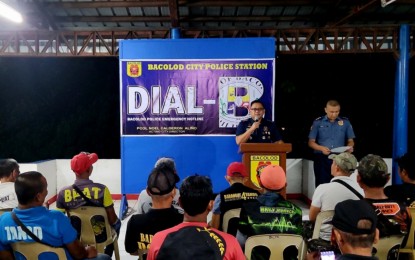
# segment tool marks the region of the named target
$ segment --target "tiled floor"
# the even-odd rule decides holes
[[[118,241],[120,253],[120,258],[123,260],[136,260],[139,258],[136,256],[132,256],[128,253],[125,251],[124,242],[126,230],[126,227],[131,215],[128,215],[123,221],[122,219],[122,224],[120,232],[119,240]],[[309,206],[305,203],[301,201],[297,200],[292,200],[292,202],[301,207],[303,211],[303,220],[308,220],[308,218]],[[120,205],[120,200],[116,200],[114,202],[115,207],[115,211],[118,215],[119,211]],[[128,201],[129,207],[134,208],[135,208],[135,206],[136,200],[130,200],[132,201]],[[52,204],[51,203],[50,209],[54,208],[55,204],[56,203]]]

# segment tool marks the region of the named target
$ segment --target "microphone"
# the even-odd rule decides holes
[[[258,122],[259,119],[258,116],[255,116],[254,118],[254,122]],[[254,135],[257,135],[257,129],[254,130]]]

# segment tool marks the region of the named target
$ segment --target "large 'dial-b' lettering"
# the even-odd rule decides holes
[[[195,86],[186,86],[186,99],[184,104],[183,98],[177,86],[169,85],[162,104],[161,103],[161,86],[151,86],[151,96],[147,89],[141,86],[128,86],[128,114],[144,114],[151,106],[151,113],[154,114],[168,115],[173,109],[177,115],[203,115],[203,106],[196,106],[196,90]]]

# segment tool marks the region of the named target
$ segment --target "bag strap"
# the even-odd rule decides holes
[[[79,188],[79,187],[74,184],[72,186],[82,198],[90,204],[91,204],[98,207],[103,207],[103,205],[97,203],[88,198]]]
[[[364,197],[352,187],[347,183],[342,180],[338,179],[334,180],[331,182],[336,182],[341,184],[343,185],[355,194],[359,199],[363,199]]]
[[[55,248],[64,248],[60,246],[54,246],[45,242],[41,240],[28,229],[20,220],[15,213],[16,212],[12,212],[11,214],[13,219],[16,223],[17,224],[21,227],[24,232],[32,238],[35,242],[49,246]]]
[[[374,209],[378,217],[378,221],[379,220],[387,224],[391,223],[390,222],[386,216],[382,213],[380,209],[375,206],[371,203],[370,203]],[[336,182],[341,184],[348,188],[351,191],[358,197],[361,199],[363,199],[365,198],[352,187],[348,184],[342,180],[338,179],[334,180],[331,182]]]

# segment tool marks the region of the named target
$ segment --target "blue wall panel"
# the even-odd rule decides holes
[[[233,161],[241,161],[241,156],[238,151],[234,136],[156,136],[121,136],[121,152],[122,194],[129,194],[139,193],[146,185],[148,175],[158,158],[164,156],[173,157],[177,164],[178,173],[182,179],[187,176],[196,173],[211,176],[215,193],[229,186],[224,178],[227,165]],[[235,39],[184,39],[162,40],[125,40],[120,43],[120,59],[224,59],[275,58],[275,38],[249,38]]]
[[[228,164],[233,161],[241,161],[241,156],[238,152],[238,147],[233,136],[194,136],[172,137],[167,136],[159,137],[155,136],[153,137],[122,137],[122,144],[123,153],[122,162],[122,169],[124,174],[122,174],[123,192],[127,194],[134,193],[146,186],[147,177],[157,159],[163,156],[173,157],[176,162],[179,175],[182,179],[189,175],[196,174],[211,176],[215,191],[220,191],[228,186],[224,178]]]

